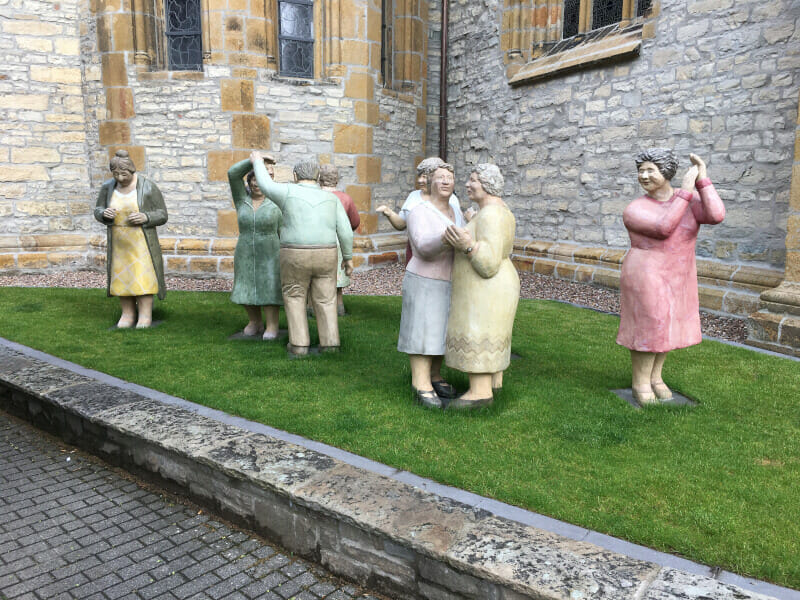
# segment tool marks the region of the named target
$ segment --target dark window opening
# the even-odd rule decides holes
[[[166,0],[166,29],[168,66],[170,70],[202,70],[202,51],[200,13],[200,0]]]
[[[314,64],[313,7],[313,0],[279,0],[279,31],[280,71],[281,75],[296,77],[313,78]]]
[[[592,24],[591,29],[598,29],[618,22],[622,20],[623,0],[594,0],[592,8]]]
[[[581,0],[566,0],[564,4],[563,17],[563,38],[568,38],[577,35],[579,31],[580,11]]]

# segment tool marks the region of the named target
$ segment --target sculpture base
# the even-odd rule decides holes
[[[232,335],[228,336],[227,340],[245,340],[256,341],[273,342],[281,340],[288,336],[288,329],[279,329],[277,337],[272,339],[264,340],[262,334],[252,335],[246,335],[242,330]]]
[[[696,406],[697,402],[689,398],[678,393],[673,390],[673,397],[668,400],[660,400],[655,403],[646,405],[649,406],[656,406],[660,405],[667,406]],[[634,408],[639,409],[643,408],[643,406],[633,398],[633,394],[632,389],[629,388],[625,389],[619,389],[611,390],[615,395],[624,400]]]
[[[150,329],[155,328],[159,326],[163,323],[163,320],[154,320],[156,321],[152,321],[150,326],[146,328],[141,328],[144,329]],[[119,328],[115,325],[107,329],[110,331],[116,330],[121,329],[119,330],[129,329],[133,330],[138,329],[134,326],[129,328]]]

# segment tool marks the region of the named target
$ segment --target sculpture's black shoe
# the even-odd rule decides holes
[[[435,391],[421,391],[414,388],[415,401],[423,406],[431,408],[442,408],[442,401]]]
[[[446,406],[447,409],[458,410],[467,410],[476,409],[489,406],[493,403],[493,397],[471,400],[464,400],[463,395],[449,401]]]
[[[438,381],[433,381],[432,384],[434,390],[439,397],[451,399],[456,397],[458,395],[457,391],[454,386],[443,380]]]

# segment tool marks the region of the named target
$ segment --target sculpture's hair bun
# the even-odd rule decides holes
[[[128,158],[129,154],[127,150],[122,149],[115,151],[115,156],[117,157],[124,158]]]

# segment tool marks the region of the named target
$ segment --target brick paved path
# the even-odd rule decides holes
[[[218,599],[233,600],[299,600],[373,598],[352,586],[346,586],[305,561],[292,559],[250,535],[232,529],[190,508],[144,489],[21,422],[0,412],[0,600],[42,600],[47,598],[93,600],[141,599],[148,600]]]

